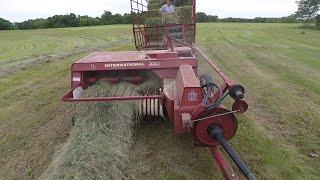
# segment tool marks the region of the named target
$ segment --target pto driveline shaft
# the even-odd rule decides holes
[[[208,128],[208,132],[211,137],[215,139],[220,143],[227,153],[237,166],[239,169],[244,175],[248,180],[256,180],[256,178],[251,171],[246,165],[240,158],[235,151],[231,146],[224,136],[223,131],[219,126],[213,125]]]

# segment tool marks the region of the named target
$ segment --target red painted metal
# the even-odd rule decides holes
[[[220,151],[218,147],[219,146],[210,146],[209,149],[212,153],[218,165],[224,176],[227,180],[238,180],[238,178],[235,172],[230,165],[225,159],[223,155]]]
[[[235,101],[232,107],[232,110],[235,111],[239,111],[238,113],[240,114],[245,113],[248,109],[248,105],[246,101],[242,100],[238,100],[236,101]]]
[[[144,71],[142,70],[152,71],[162,79],[173,79],[177,76],[180,66],[185,65],[190,65],[192,72],[197,72],[198,65],[196,57],[190,53],[189,56],[185,56],[186,52],[190,52],[190,48],[179,47],[172,52],[167,50],[131,52],[130,51],[124,52],[97,52],[79,60],[72,65],[71,70],[71,90],[64,96],[63,101],[103,101],[118,100],[147,99],[143,96],[138,98],[122,97],[123,98],[110,97],[90,98],[82,99],[73,99],[73,91],[77,86],[81,86],[82,89],[85,89],[99,80],[105,80],[112,83],[116,83],[120,81],[128,81],[136,84],[143,81],[143,77],[139,76],[139,72]],[[132,74],[136,73],[137,74],[130,77],[130,73]]]
[[[173,118],[174,126],[174,130],[175,134],[184,134],[189,132],[190,131],[190,127],[186,127],[183,125],[182,114],[185,113],[192,115],[191,114],[195,107],[199,104],[201,104],[203,97],[202,88],[201,88],[199,80],[195,74],[191,66],[189,65],[181,65],[178,72],[177,76],[173,84],[171,85],[174,87],[170,90],[174,91],[169,94],[173,94],[174,114],[174,120]]]
[[[225,90],[222,92],[224,92],[229,89],[233,86],[237,84],[226,75],[224,73],[220,68],[213,63],[213,60],[208,57],[197,45],[193,43],[192,45],[178,40],[176,39],[172,39],[172,40],[177,42],[187,47],[191,48],[193,52],[197,52],[201,55],[203,56],[206,61],[220,77],[224,80],[225,83],[221,89]]]
[[[177,103],[180,108],[188,106],[189,107],[194,107],[201,103],[203,99],[203,95],[199,80],[195,74],[191,66],[189,65],[181,65],[178,72],[176,79],[175,87],[176,91],[176,97]]]
[[[72,65],[71,80],[71,89],[63,98],[64,101],[79,102],[104,101],[102,102],[113,101],[142,100],[158,99],[167,111],[168,118],[173,124],[175,134],[181,134],[192,133],[197,143],[202,146],[215,146],[219,144],[207,134],[207,130],[209,126],[213,124],[218,125],[223,129],[226,139],[229,140],[234,136],[237,130],[237,121],[233,113],[217,117],[210,116],[220,114],[231,112],[222,105],[210,111],[206,110],[202,105],[203,91],[199,81],[197,72],[198,66],[198,61],[194,53],[195,48],[181,47],[174,47],[173,51],[167,50],[128,52],[111,52],[95,53],[80,60]],[[99,80],[105,80],[109,82],[116,83],[120,81],[129,81],[135,83],[143,81],[143,78],[138,75],[140,71],[153,71],[159,78],[164,80],[163,89],[163,94],[159,95],[143,96],[106,97],[76,98],[73,97],[73,91],[78,87],[85,89]],[[225,74],[212,63],[213,67],[226,82],[220,86],[224,94],[234,83]],[[236,100],[233,106],[233,110],[238,110],[241,114],[247,110],[247,103],[242,100]],[[222,159],[217,151],[214,151],[216,160],[223,170],[229,172],[230,170],[226,168]],[[212,102],[217,101],[218,91],[213,96]],[[201,118],[205,118],[202,121],[196,121]]]
[[[164,98],[164,95],[159,95],[141,96],[124,96],[118,97],[120,96],[106,97],[101,97],[83,98],[74,98],[73,95],[73,91],[78,87],[80,87],[80,84],[72,89],[63,97],[63,101],[76,102],[103,102],[118,101],[122,101],[137,100],[154,99],[158,99],[162,102]]]
[[[208,131],[208,127],[212,125],[219,125],[223,131],[226,139],[229,140],[235,135],[238,127],[237,119],[233,113],[221,104],[221,105],[211,110],[205,109],[202,103],[204,96],[204,88],[201,87],[198,72],[198,65],[197,52],[204,57],[207,62],[218,74],[225,81],[220,87],[223,95],[235,85],[235,82],[227,77],[212,61],[209,57],[204,54],[195,44],[190,44],[173,39],[168,34],[165,39],[160,35],[167,32],[167,28],[177,27],[182,27],[183,31],[188,28],[196,28],[195,23],[196,19],[195,10],[195,0],[193,0],[194,15],[193,18],[193,24],[179,24],[151,27],[146,27],[139,22],[140,14],[147,10],[146,0],[130,0],[132,12],[133,30],[136,48],[140,50],[145,48],[145,51],[107,52],[98,52],[90,55],[72,64],[71,71],[71,89],[63,98],[64,101],[75,102],[88,102],[97,101],[101,102],[139,100],[147,102],[150,106],[144,106],[146,111],[151,112],[151,103],[160,103],[166,110],[167,117],[173,124],[174,134],[183,134],[192,133],[196,142],[200,146],[209,147],[225,177],[228,179],[237,179],[234,171],[224,158],[217,146],[219,144],[213,138],[209,137]],[[73,97],[74,91],[83,89],[84,90],[95,83],[100,80],[106,81],[112,84],[124,81],[130,82],[136,84],[142,83],[146,78],[143,72],[152,72],[158,76],[163,82],[163,91],[154,95],[128,96],[116,97],[93,97],[85,98]],[[243,100],[235,100],[232,109],[240,114],[248,110],[248,104]],[[164,45],[159,41],[153,44],[149,41],[150,37],[146,31],[155,27],[157,40],[162,38]],[[217,102],[220,96],[220,92],[215,92],[210,101]],[[175,41],[179,47],[175,47],[172,41]],[[158,101],[150,101],[153,99]]]
[[[131,52],[115,53],[109,52],[111,53],[95,53],[89,56],[78,61],[72,65],[72,76],[71,80],[75,79],[75,82],[79,82],[84,80],[83,76],[85,72],[97,72],[117,70],[135,70],[139,69],[141,70],[145,69],[149,70],[151,69],[158,72],[163,71],[162,75],[166,78],[166,71],[174,70],[177,71],[180,64],[189,64],[196,68],[197,68],[197,61],[194,56],[186,57],[179,57],[179,51],[175,52],[175,54],[167,51],[156,52],[143,52],[135,53]],[[73,87],[78,83],[73,83],[72,87]],[[162,56],[162,59],[157,58]],[[173,76],[171,73],[171,79]]]
[[[197,108],[192,114],[191,119],[194,121],[201,118],[207,118],[205,119],[194,123],[195,125],[193,129],[193,133],[196,140],[204,146],[212,146],[220,144],[214,139],[210,137],[207,131],[208,127],[213,124],[218,125],[223,129],[225,137],[228,140],[232,139],[232,138],[235,134],[238,128],[237,118],[233,115],[235,114],[229,114],[222,116],[216,117],[212,117],[211,119],[211,116],[227,113],[231,111],[228,110],[222,105],[210,111],[206,110],[201,105],[197,107]]]

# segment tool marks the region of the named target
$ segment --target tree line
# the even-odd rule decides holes
[[[0,18],[0,30],[23,29],[21,30],[28,29],[35,29],[58,28],[72,27],[95,26],[103,25],[120,24],[131,24],[131,14],[125,14],[124,15],[118,14],[113,14],[109,11],[105,11],[100,17],[79,16],[72,13],[67,15],[57,15],[44,19],[42,18],[30,20],[18,23],[12,23],[4,19]],[[237,18],[219,18],[218,16],[208,15],[200,11],[197,15],[197,22],[233,22],[242,23],[240,22],[247,23],[297,23],[298,21],[294,15],[286,17],[280,18],[262,18],[258,17],[253,19]]]
[[[65,15],[57,15],[44,19],[42,18],[30,20],[18,23],[11,23],[10,21],[0,18],[0,30],[25,29],[36,29],[57,28],[72,27],[95,26],[101,25],[122,24],[131,24],[131,14],[125,14],[123,15],[119,14],[113,14],[109,11],[105,11],[100,17],[93,17],[76,15],[72,13]],[[286,17],[276,18],[269,18],[257,17],[252,19],[240,18],[219,18],[218,16],[210,15],[205,14],[207,13],[199,12],[197,14],[197,22],[225,22],[248,23],[293,23],[304,22],[315,23],[320,27],[320,15],[316,14],[319,10],[320,4],[320,0],[301,0],[297,2],[299,7],[298,11],[294,14]]]
[[[300,21],[296,15],[294,14],[286,17],[276,18],[268,18],[258,17],[250,19],[251,18],[235,18],[231,17],[225,18],[219,18],[218,16],[206,15],[205,13],[199,12],[201,13],[197,13],[197,22],[224,22],[229,23],[227,22],[233,23],[231,22],[238,23],[299,23]],[[314,22],[314,19],[309,19],[304,22]]]
[[[72,13],[65,15],[56,15],[45,19],[43,18],[28,20],[22,22],[16,23],[12,23],[7,20],[0,18],[0,30],[23,29],[36,29],[59,28],[72,27],[95,26],[101,25],[122,24],[130,24],[131,22],[131,15],[129,14],[123,14],[125,15],[117,14],[113,14],[109,11],[104,11],[104,13],[99,17],[94,17],[75,15],[77,14]]]

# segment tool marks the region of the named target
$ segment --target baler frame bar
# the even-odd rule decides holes
[[[191,45],[187,43],[174,38],[169,37],[169,40],[168,40],[170,43],[170,40],[176,41],[176,42],[181,44],[182,45],[189,47],[195,52],[197,52],[201,54],[209,65],[213,68],[213,69],[224,81],[227,85],[228,87],[232,87],[232,86],[236,85],[234,81],[230,79],[227,75],[225,75],[221,69],[212,62],[212,58],[211,60],[198,46],[194,43]]]
[[[73,91],[77,88],[82,86],[78,85],[70,90],[62,99],[63,101],[70,102],[102,102],[121,101],[142,100],[153,99],[157,99],[161,101],[159,102],[163,102],[164,96],[165,95],[157,95],[139,96],[119,96],[101,97],[83,98],[74,98],[73,95]]]
[[[233,80],[229,79],[229,77],[223,73],[223,71],[215,65],[209,57],[195,44],[193,44],[193,48],[202,55],[209,64],[219,75],[229,87],[231,87],[236,84],[235,83]]]
[[[221,152],[218,146],[210,146],[209,149],[213,155],[219,167],[222,172],[222,173],[227,180],[238,180],[238,178],[234,170],[231,166],[229,162],[225,159],[223,154]]]

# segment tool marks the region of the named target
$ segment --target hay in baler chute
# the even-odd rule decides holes
[[[138,101],[127,101],[121,102],[104,103],[100,102],[90,103],[82,103],[77,105],[76,110],[76,121],[75,126],[71,132],[68,140],[57,152],[47,170],[42,175],[39,179],[125,179],[129,178],[126,172],[129,159],[129,150],[131,145],[134,129],[139,122],[139,118],[137,112],[139,104],[140,105]],[[112,86],[104,82],[100,82],[88,88],[84,93],[84,97],[111,96],[123,96],[136,95],[150,91],[151,87],[158,87],[160,82],[155,79],[146,82],[138,86],[127,83],[121,83]]]

